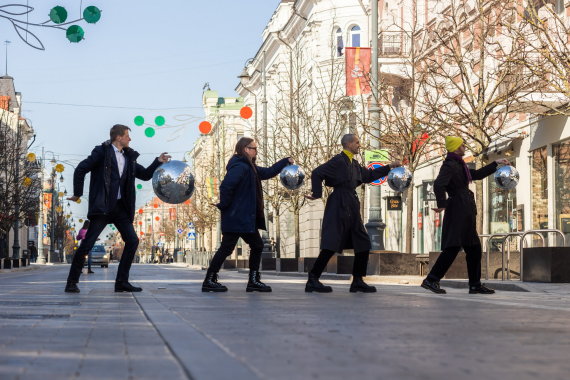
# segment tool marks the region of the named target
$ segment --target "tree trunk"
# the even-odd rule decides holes
[[[405,253],[412,253],[412,243],[413,221],[414,204],[413,200],[414,186],[412,185],[407,189],[406,220],[405,243]]]

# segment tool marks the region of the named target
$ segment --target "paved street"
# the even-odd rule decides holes
[[[377,294],[349,294],[348,281],[324,280],[334,288],[333,294],[305,294],[303,278],[263,276],[275,291],[269,294],[245,293],[246,274],[223,271],[219,280],[230,287],[226,294],[201,293],[200,286],[204,272],[166,265],[133,265],[132,282],[145,288],[140,294],[114,294],[113,287],[116,264],[107,269],[95,268],[95,275],[82,276],[80,295],[62,293],[69,266],[61,265],[0,274],[0,379],[56,379],[68,378],[91,379],[186,379],[310,379],[537,379],[567,379],[570,372],[570,297],[565,286],[539,288],[532,292],[500,292],[492,296],[468,295],[465,289],[449,289],[446,296],[434,295],[416,286],[380,285]]]

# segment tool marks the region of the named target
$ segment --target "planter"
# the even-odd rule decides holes
[[[278,259],[272,258],[262,258],[261,261],[261,270],[266,271],[275,271],[276,269],[276,260]]]
[[[280,259],[276,259],[276,271],[281,272],[297,272],[299,267],[298,268],[299,263],[297,258],[278,258]]]
[[[523,281],[534,282],[563,283],[570,283],[570,247],[538,247],[534,248],[527,248],[523,249]]]

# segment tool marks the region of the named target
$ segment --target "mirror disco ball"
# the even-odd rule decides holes
[[[280,172],[279,178],[284,187],[290,190],[295,190],[299,188],[303,185],[305,174],[303,170],[299,166],[295,165],[288,165]]]
[[[503,189],[508,190],[512,189],[516,187],[519,181],[519,173],[514,167],[509,165],[505,165],[497,169],[494,175],[495,182],[499,188]]]
[[[388,174],[387,183],[391,189],[397,192],[402,192],[410,186],[412,182],[412,173],[408,169],[402,166],[390,170]]]
[[[152,178],[152,183],[153,189],[157,197],[164,202],[171,204],[176,204],[181,203],[189,199],[192,195],[195,188],[195,180],[193,175],[190,171],[190,167],[181,161],[173,160],[163,164],[156,169]]]

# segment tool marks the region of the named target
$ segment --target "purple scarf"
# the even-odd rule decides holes
[[[468,183],[472,183],[472,179],[470,171],[468,167],[464,161],[462,157],[454,153],[448,152],[447,157],[447,158],[460,162],[463,166],[467,179]]]

